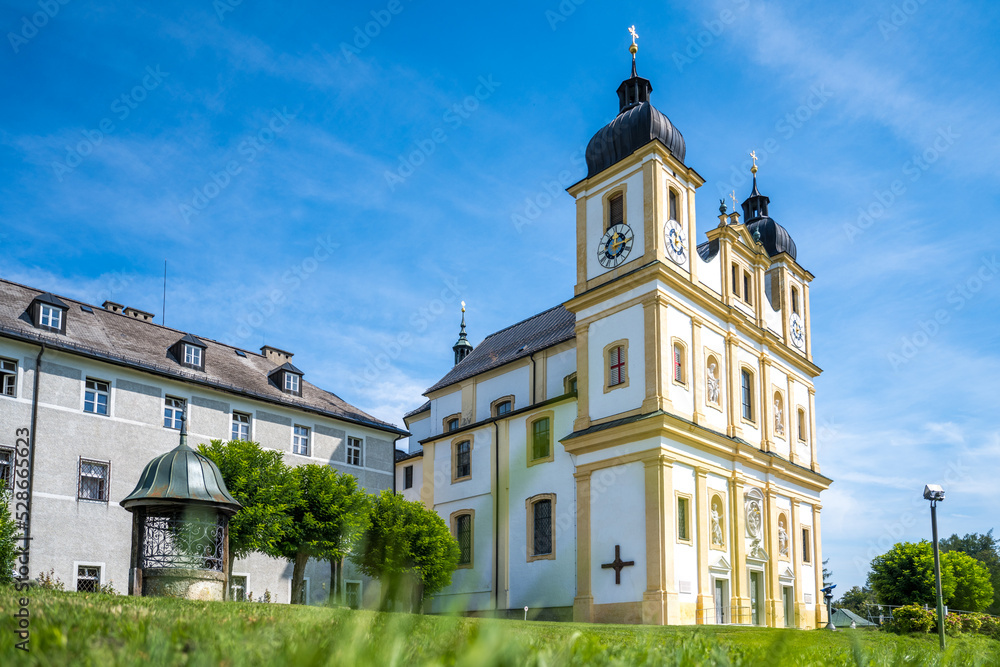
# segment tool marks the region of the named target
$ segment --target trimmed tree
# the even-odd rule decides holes
[[[378,495],[372,507],[370,523],[359,544],[350,557],[364,574],[381,581],[381,609],[386,610],[394,608],[399,602],[407,600],[412,607],[417,607],[423,599],[449,585],[460,556],[459,547],[443,519],[436,513],[418,502],[409,501],[387,490]]]
[[[923,604],[936,605],[936,593],[932,544],[924,540],[918,543],[897,543],[889,552],[873,559],[868,577],[868,586],[875,594],[879,603],[891,605]],[[955,592],[955,582],[953,572],[942,562],[941,572],[943,597],[947,602]]]
[[[990,573],[994,596],[993,601],[986,611],[992,615],[1000,615],[1000,540],[993,538],[993,529],[984,534],[972,533],[961,537],[955,534],[940,541],[941,552],[958,551],[968,554],[984,565]]]
[[[210,445],[199,445],[199,451],[218,466],[230,494],[243,506],[229,522],[229,572],[236,558],[245,558],[252,552],[260,552],[273,557],[281,557],[278,546],[285,533],[291,528],[292,518],[289,512],[290,505],[295,501],[295,486],[291,481],[289,469],[283,462],[281,452],[263,449],[256,442],[212,440]]]
[[[367,526],[369,498],[352,475],[341,473],[328,465],[309,464],[291,469],[291,476],[295,487],[294,502],[290,508],[292,526],[283,536],[278,546],[281,555],[293,563],[292,588],[292,604],[301,604],[306,563],[312,558],[341,562],[357,538]],[[331,572],[338,580],[340,575],[331,565]],[[337,584],[332,580],[331,589]]]
[[[981,562],[969,555],[960,551],[952,551],[941,554],[942,568],[947,567],[953,574],[955,582],[955,589],[953,595],[946,599],[949,607],[963,611],[980,612],[989,607],[994,598],[994,590],[992,585],[989,571]]]

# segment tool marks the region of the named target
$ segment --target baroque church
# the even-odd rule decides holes
[[[754,165],[752,190],[739,211],[725,210],[699,234],[695,218],[696,191],[705,181],[687,162],[682,133],[650,101],[652,84],[636,73],[634,38],[631,75],[617,88],[618,114],[592,137],[586,151],[587,175],[566,190],[576,201],[576,283],[570,300],[490,335],[474,348],[468,339],[464,314],[453,367],[424,393],[427,402],[404,417],[411,436],[409,453],[396,460],[396,490],[438,512],[459,542],[461,557],[450,586],[431,597],[430,610],[595,622],[662,624],[730,624],[814,628],[826,622],[822,600],[821,493],[830,486],[817,461],[814,379],[821,373],[811,354],[809,285],[814,275],[797,263],[795,244],[786,229],[769,216],[769,199],[758,190]]]

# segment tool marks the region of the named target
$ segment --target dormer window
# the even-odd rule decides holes
[[[190,334],[187,334],[170,348],[173,355],[182,366],[200,371],[205,371],[206,344],[196,337]]]
[[[269,376],[272,383],[279,389],[285,393],[296,396],[301,396],[301,378],[303,373],[288,361],[271,372]]]
[[[65,333],[66,323],[66,314],[68,307],[62,300],[49,293],[38,295],[29,307],[34,325],[38,328],[60,333]]]

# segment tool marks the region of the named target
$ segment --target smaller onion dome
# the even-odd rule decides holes
[[[756,240],[762,243],[769,256],[774,256],[783,252],[789,254],[794,261],[796,257],[796,246],[792,238],[786,229],[768,216],[768,210],[769,198],[758,191],[756,177],[756,171],[753,173],[753,188],[751,194],[742,204],[745,225],[748,232]]]
[[[217,465],[208,458],[187,445],[186,420],[182,420],[180,443],[176,448],[151,460],[145,467],[134,490],[120,502],[121,506],[130,511],[135,507],[147,505],[198,505],[211,506],[227,514],[235,514],[242,506],[230,495]]]
[[[453,348],[456,365],[467,357],[473,350],[473,345],[469,342],[467,338],[465,318],[465,303],[463,300],[462,305],[462,316],[461,327],[459,337]]]

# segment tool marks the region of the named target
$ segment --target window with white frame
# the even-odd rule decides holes
[[[185,412],[186,401],[183,399],[167,396],[164,405],[164,428],[181,429],[182,424]]]
[[[39,304],[39,325],[45,327],[55,330],[61,330],[63,313],[62,309],[46,304]]]
[[[16,395],[17,365],[16,361],[8,359],[0,359],[0,394],[13,397]]]
[[[742,418],[748,421],[754,421],[753,398],[753,377],[751,372],[746,369],[741,369],[741,409]]]
[[[284,391],[291,393],[298,393],[300,380],[299,376],[293,373],[286,372],[284,375]]]
[[[624,384],[626,375],[626,362],[625,349],[623,345],[619,345],[612,348],[608,351],[608,387]]]
[[[87,378],[85,385],[84,410],[91,413],[105,415],[109,415],[109,400],[110,392],[108,383],[103,381]]]
[[[230,599],[233,601],[247,601],[247,593],[248,579],[247,575],[231,575],[229,580],[230,588]]]
[[[0,446],[0,486],[10,489],[13,481],[13,468],[15,460],[14,449]]]
[[[80,458],[79,465],[78,499],[104,502],[108,501],[110,469],[110,463]]]
[[[673,380],[678,383],[684,384],[686,383],[684,362],[685,358],[684,348],[681,343],[675,343],[673,346]]]
[[[409,465],[404,467],[404,489],[408,489],[412,488],[413,484],[413,465]]]
[[[184,344],[184,362],[189,365],[198,367],[202,366],[202,349],[197,346],[190,344]]]
[[[293,432],[293,453],[306,456],[309,456],[309,428],[303,426],[295,425]]]
[[[77,592],[98,592],[101,581],[101,569],[99,566],[79,565],[77,571],[77,581],[76,588]]]
[[[347,452],[347,463],[356,466],[361,466],[363,461],[363,440],[359,438],[348,437]]]
[[[232,440],[250,441],[251,437],[251,416],[248,414],[234,411],[232,417]]]

